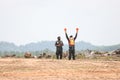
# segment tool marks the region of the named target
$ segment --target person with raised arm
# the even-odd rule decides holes
[[[69,54],[68,59],[71,60],[71,57],[74,61],[75,59],[75,41],[77,37],[78,33],[78,30],[80,29],[76,28],[76,33],[74,38],[73,35],[70,35],[68,38],[67,30],[68,29],[64,28],[65,34],[68,41],[69,47]]]

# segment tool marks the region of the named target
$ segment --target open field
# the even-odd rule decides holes
[[[13,58],[1,58],[0,61],[0,80],[120,80],[120,61],[111,61],[93,60],[74,60],[76,61],[70,60],[72,61],[67,60],[63,60],[49,59],[31,59]]]

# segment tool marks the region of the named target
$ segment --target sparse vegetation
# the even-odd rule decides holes
[[[120,56],[119,49],[115,50],[111,52],[103,52],[92,50],[94,51],[90,50],[78,51],[76,51],[76,59],[86,59],[101,60],[115,60],[120,61],[119,57],[120,59]],[[48,59],[56,59],[56,57],[55,52],[53,52],[47,49],[46,49],[42,51],[38,51],[32,52],[34,51],[30,52],[32,51],[28,52],[17,52],[19,51],[15,52],[13,51],[9,52],[5,51],[6,52],[0,52],[0,56],[3,58],[8,57],[21,58],[25,57],[26,58],[34,58],[43,59],[41,58]],[[68,54],[69,56],[68,51],[65,51],[63,54],[63,59],[68,59]]]

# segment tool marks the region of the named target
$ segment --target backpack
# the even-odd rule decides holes
[[[74,38],[70,38],[69,40],[69,44],[70,46],[74,46],[75,45],[75,41]]]

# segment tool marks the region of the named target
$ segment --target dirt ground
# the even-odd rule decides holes
[[[91,60],[74,60],[68,61],[70,60],[65,60],[47,59],[31,59],[13,58],[1,58],[0,61],[0,80],[120,80],[120,61],[109,61]]]

